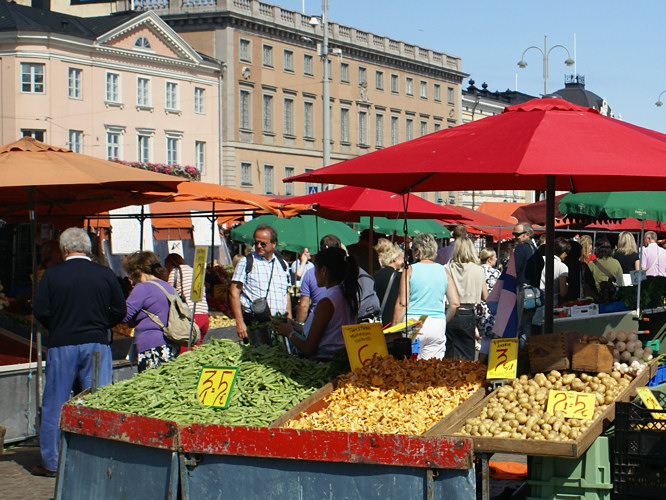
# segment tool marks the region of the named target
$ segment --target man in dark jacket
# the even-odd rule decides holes
[[[50,331],[47,340],[46,377],[42,403],[40,442],[42,465],[34,467],[32,472],[37,475],[54,476],[57,469],[60,439],[59,423],[61,407],[69,398],[74,381],[78,378],[82,388],[86,389],[92,386],[94,353],[99,353],[98,386],[112,383],[112,358],[110,346],[109,328],[121,322],[126,313],[125,299],[118,280],[111,270],[91,261],[91,240],[82,228],[69,228],[62,233],[59,240],[64,262],[47,269],[40,282],[34,301],[34,316]]]
[[[534,308],[530,310],[522,308],[524,299],[523,285],[530,285],[538,287],[544,260],[538,252],[533,240],[534,232],[530,224],[523,222],[515,225],[512,233],[515,245],[514,250],[514,255],[516,270],[516,291],[518,322],[518,336],[521,347],[524,345],[532,330],[532,320],[535,312]]]

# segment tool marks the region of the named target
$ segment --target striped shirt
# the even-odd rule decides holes
[[[243,258],[239,261],[234,271],[232,281],[241,283],[243,285],[240,297],[240,301],[243,312],[250,313],[250,305],[253,301],[267,296],[267,302],[273,315],[277,313],[285,314],[287,305],[289,281],[289,270],[285,271],[275,255],[269,261],[253,252],[253,265],[250,273],[246,273],[247,258]]]
[[[191,293],[193,277],[193,268],[186,264],[179,266],[182,273],[182,285],[181,282],[181,274],[178,267],[172,269],[168,277],[168,281],[180,295],[184,296],[190,311],[194,311],[194,304],[191,299]],[[204,295],[201,301],[197,303],[195,314],[208,314],[208,305]]]

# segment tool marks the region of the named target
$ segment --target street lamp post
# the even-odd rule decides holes
[[[666,89],[665,91],[663,91],[659,94],[657,102],[656,101],[655,106],[660,107],[664,106],[663,105],[663,103],[661,100],[662,95],[665,93],[666,93]]]
[[[324,167],[330,165],[330,141],[331,137],[330,122],[330,89],[329,66],[329,41],[328,18],[328,0],[322,0],[322,8],[321,25],[323,33],[322,44],[317,44],[318,54],[321,59],[323,67],[322,76],[322,99],[323,103],[322,120],[322,154]],[[309,23],[315,28],[319,23],[316,17],[312,17]],[[323,183],[322,191],[325,185]]]
[[[526,53],[531,49],[535,49],[542,53],[543,61],[543,68],[544,90],[544,96],[548,95],[548,65],[549,55],[552,50],[559,47],[564,49],[567,53],[568,57],[564,62],[567,66],[571,66],[575,63],[571,57],[568,49],[562,45],[555,45],[550,48],[547,45],[547,36],[544,36],[544,45],[543,49],[536,46],[531,46],[524,50],[523,54],[520,61],[516,64],[522,69],[528,66],[524,58]]]

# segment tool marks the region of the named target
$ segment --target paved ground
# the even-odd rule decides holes
[[[7,500],[39,500],[52,499],[54,495],[55,478],[34,477],[29,471],[32,466],[39,465],[41,460],[39,448],[36,440],[23,442],[20,446],[7,446],[4,452],[0,457],[0,498]]]

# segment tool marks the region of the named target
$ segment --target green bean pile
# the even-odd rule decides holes
[[[287,354],[283,346],[241,346],[230,340],[211,339],[211,343],[181,354],[176,360],[166,363],[157,369],[148,369],[130,379],[101,388],[93,394],[86,395],[83,399],[83,404],[92,407],[175,421],[181,423],[192,423],[255,426],[266,426],[332,379],[330,367],[325,364],[295,358]],[[198,399],[196,388],[202,366],[239,366],[239,371],[230,398],[229,406],[225,410],[203,406]]]

